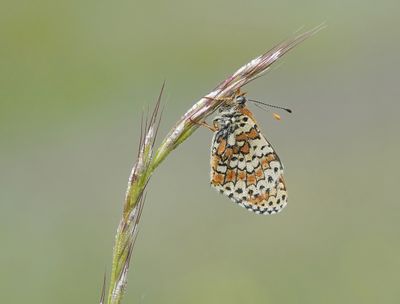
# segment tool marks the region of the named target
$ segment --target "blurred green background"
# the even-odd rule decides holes
[[[160,132],[161,139],[176,121],[191,105],[242,64],[262,53],[301,28],[309,29],[325,21],[327,27],[283,58],[268,74],[246,87],[250,97],[294,109],[278,123],[270,115],[252,106],[262,129],[277,150],[284,163],[289,193],[289,206],[278,216],[256,216],[235,205],[209,187],[209,149],[212,133],[201,128],[160,166],[151,182],[130,273],[128,290],[124,303],[400,303],[400,241],[399,200],[393,191],[399,182],[399,92],[399,1],[177,1],[26,1],[3,1],[0,13],[0,241],[0,287],[3,303],[98,303],[104,271],[109,273],[114,234],[120,217],[127,180],[138,147],[140,111],[154,103],[163,80],[167,81],[165,99],[167,105]]]

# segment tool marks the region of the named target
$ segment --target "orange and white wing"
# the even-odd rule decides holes
[[[242,108],[237,116],[235,120],[235,126],[231,128],[232,132],[228,132],[220,130],[214,134],[211,155],[211,186],[235,202],[249,210],[259,214],[272,214],[280,212],[287,204],[287,194],[285,182],[283,176],[283,167],[278,156],[270,144],[260,132],[251,113],[247,108]]]

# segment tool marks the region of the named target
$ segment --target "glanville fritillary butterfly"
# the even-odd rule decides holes
[[[278,156],[272,146],[261,133],[253,115],[246,106],[247,98],[239,89],[232,98],[226,98],[219,110],[219,114],[213,121],[213,127],[201,122],[214,132],[211,149],[211,169],[210,180],[211,186],[221,193],[227,196],[233,201],[243,207],[258,214],[274,214],[280,212],[287,204],[288,197],[283,176],[283,166]],[[264,104],[269,106],[283,109],[291,113],[291,110],[275,106]],[[250,100],[258,103],[262,103],[261,102]]]

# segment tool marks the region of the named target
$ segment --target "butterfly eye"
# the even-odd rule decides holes
[[[246,98],[243,96],[238,96],[236,99],[237,103],[241,105],[245,103],[246,102]]]

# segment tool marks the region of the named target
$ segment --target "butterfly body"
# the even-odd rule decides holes
[[[283,177],[283,167],[278,156],[270,144],[261,133],[251,112],[246,106],[246,100],[243,95],[236,95],[231,102],[223,105],[218,116],[214,120],[215,131],[212,142],[211,153],[211,186],[238,204],[258,214],[274,214],[282,210],[287,205],[287,195],[285,183]]]

